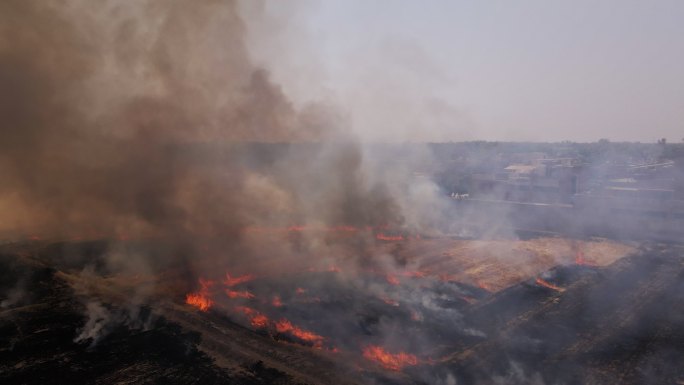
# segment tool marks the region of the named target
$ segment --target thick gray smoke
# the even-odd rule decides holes
[[[363,179],[361,151],[328,117],[325,110],[314,107],[296,112],[282,90],[270,81],[267,70],[252,66],[244,41],[244,22],[231,1],[147,1],[135,3],[74,1],[67,2],[7,1],[0,4],[0,123],[0,172],[3,182],[0,193],[6,228],[24,227],[29,231],[46,230],[57,235],[61,232],[96,231],[110,234],[119,230],[172,234],[223,232],[263,219],[296,220],[316,213],[321,221],[358,222],[392,220],[393,204],[381,188]],[[243,167],[237,143],[326,141],[332,139],[343,144],[290,155],[278,170],[258,173]],[[226,147],[219,160],[214,152],[201,153],[202,149],[188,150],[202,143],[220,143]],[[303,190],[315,191],[311,205],[297,194]]]
[[[185,1],[93,2],[82,0],[55,2],[12,0],[0,3],[0,125],[0,210],[4,217],[0,230],[16,230],[48,237],[162,237],[176,241],[192,254],[209,246],[197,237],[212,237],[212,248],[226,254],[250,254],[254,245],[244,239],[244,229],[254,226],[320,225],[325,226],[390,226],[415,230],[429,227],[445,210],[438,190],[429,179],[416,184],[410,167],[387,167],[387,160],[356,140],[332,107],[313,103],[296,109],[284,90],[270,80],[268,69],[253,65],[246,42],[247,23],[234,1]],[[306,238],[295,245],[298,253],[304,248],[321,252],[326,242]],[[429,163],[428,154],[415,162]]]

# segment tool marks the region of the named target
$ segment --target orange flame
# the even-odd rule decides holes
[[[294,326],[291,322],[286,319],[282,319],[275,324],[277,332],[282,333],[288,333],[304,341],[310,342],[316,347],[321,347],[324,339],[325,338],[310,331],[304,330],[298,327]]]
[[[359,231],[359,229],[355,227],[351,226],[339,226],[335,227],[328,229],[328,231],[341,232],[355,232]]]
[[[402,276],[416,278],[423,278],[428,276],[428,273],[423,271],[406,271],[401,273]]]
[[[386,297],[380,297],[381,300],[387,304],[391,306],[395,306],[396,307],[400,306],[399,302],[390,298]]]
[[[249,318],[251,325],[255,328],[264,328],[268,326],[270,320],[266,316],[251,308],[242,306],[237,306],[239,307],[235,307],[235,310],[244,314]]]
[[[361,231],[360,229],[352,226],[344,225],[330,227],[326,226],[314,226],[293,224],[293,225],[286,227],[270,227],[250,226],[243,229],[243,231],[250,233],[280,233],[312,231],[341,232],[346,232],[348,233]]]
[[[227,290],[225,291],[228,297],[234,299],[234,298],[238,298],[251,299],[255,297],[251,292],[247,291],[239,291]]]
[[[297,288],[296,290],[296,294],[301,295],[302,295],[306,293],[306,289],[302,288]]]
[[[476,283],[478,287],[487,291],[492,291],[490,286],[485,283],[484,281],[479,281],[479,279]]]
[[[235,286],[242,283],[248,282],[254,279],[255,278],[252,274],[242,275],[244,276],[233,277],[228,273],[226,273],[226,278],[223,282],[226,286],[231,287]]]
[[[438,275],[439,280],[443,282],[449,282],[453,280],[454,280],[454,276],[449,274],[444,273]]]
[[[275,307],[282,307],[283,305],[280,296],[274,296],[271,303]]]
[[[210,297],[210,292],[209,294],[210,287],[214,285],[214,281],[206,280],[200,278],[199,281],[201,288],[200,290],[194,293],[190,293],[186,295],[186,303],[195,307],[202,311],[207,311],[213,306],[213,301]]]
[[[384,241],[400,241],[404,240],[404,237],[401,235],[394,236],[383,234],[385,233],[377,233],[376,235],[376,239]]]
[[[400,283],[398,279],[395,275],[391,274],[387,274],[385,277],[387,282],[392,285],[399,285]]]
[[[565,289],[555,285],[542,279],[541,277],[537,277],[535,282],[539,285],[556,291],[561,292],[565,291]]]
[[[383,367],[390,370],[397,371],[401,370],[406,366],[413,366],[418,364],[417,356],[403,352],[395,354],[390,353],[383,349],[381,346],[369,345],[363,349],[363,356],[367,359],[378,363]]]
[[[211,299],[207,298],[202,295],[198,293],[192,293],[186,295],[186,303],[193,306],[197,307],[200,311],[208,311],[211,307],[213,305],[213,301]]]

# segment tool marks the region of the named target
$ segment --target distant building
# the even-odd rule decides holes
[[[472,195],[485,198],[521,202],[557,203],[569,203],[573,195],[578,192],[581,168],[578,161],[574,158],[532,158],[526,163],[516,163],[510,164],[494,174],[477,174],[472,176]]]

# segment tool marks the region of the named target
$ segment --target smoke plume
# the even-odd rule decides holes
[[[0,132],[0,204],[7,229],[39,230],[49,235],[126,233],[176,235],[231,233],[245,225],[276,219],[284,223],[312,219],[316,221],[370,224],[399,218],[395,205],[381,185],[364,176],[361,148],[341,129],[330,109],[312,105],[298,112],[289,101],[283,90],[269,79],[268,70],[252,65],[245,42],[245,23],[233,1],[148,1],[134,3],[73,1],[67,2],[9,1],[0,4],[0,120],[4,126]],[[284,148],[278,165],[269,160],[248,158],[244,149],[250,142],[294,142],[302,145]],[[335,145],[306,147],[305,142],[335,142]]]

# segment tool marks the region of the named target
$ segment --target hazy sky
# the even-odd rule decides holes
[[[282,56],[283,69],[274,71],[274,76],[296,95],[311,98],[322,93],[341,106],[354,129],[366,138],[408,140],[560,140],[593,141],[600,138],[652,142],[661,137],[680,142],[684,136],[684,0],[607,0],[577,1],[527,0],[523,1],[303,0],[301,14],[293,19],[294,55]]]

